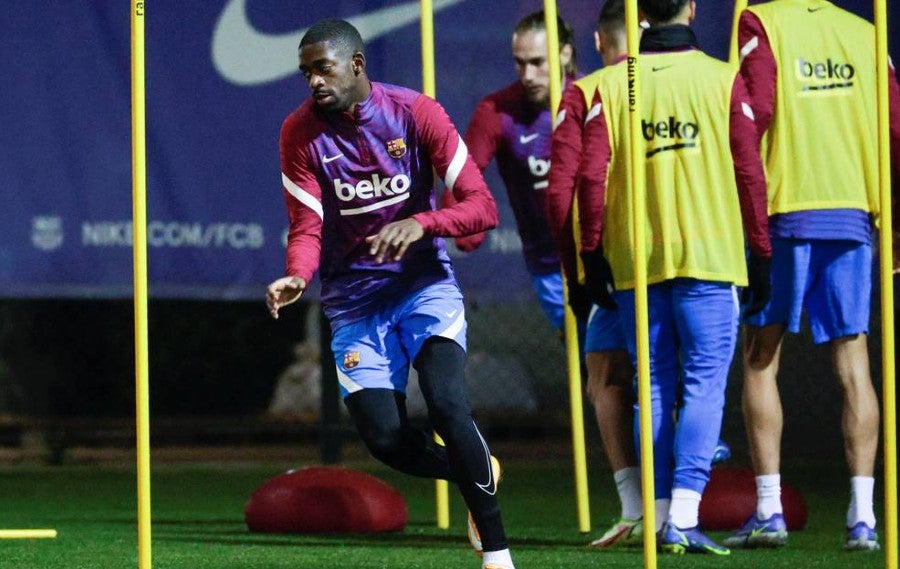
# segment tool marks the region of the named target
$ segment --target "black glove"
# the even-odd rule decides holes
[[[568,294],[568,303],[571,308],[574,315],[578,321],[586,322],[590,312],[591,306],[591,301],[586,286],[577,283],[569,280],[567,284]]]
[[[771,296],[771,282],[770,278],[771,268],[771,258],[763,258],[751,255],[747,261],[748,281],[748,285],[742,292],[741,299],[741,303],[745,305],[744,316],[747,317],[752,316],[762,311],[766,306]]]
[[[608,260],[604,257],[602,247],[598,247],[595,251],[582,251],[581,256],[584,267],[586,284],[591,301],[601,307],[608,310],[617,310],[617,304],[612,294],[615,290],[612,270]]]

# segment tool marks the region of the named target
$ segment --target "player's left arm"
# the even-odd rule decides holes
[[[466,145],[444,110],[437,102],[421,94],[413,105],[413,116],[420,135],[437,173],[444,181],[447,191],[452,191],[456,203],[449,207],[437,210],[418,213],[408,218],[387,224],[376,234],[365,238],[377,263],[382,263],[386,259],[400,260],[410,245],[426,236],[456,237],[470,235],[496,227],[499,218],[496,205],[479,169],[468,152]]]
[[[497,101],[490,96],[482,100],[475,109],[463,139],[472,157],[479,169],[483,172],[494,158],[497,152],[502,136],[502,121],[501,116],[497,109]],[[487,230],[474,234],[455,238],[454,243],[459,250],[466,252],[474,251],[483,244],[487,236]],[[454,206],[457,202],[452,191],[448,190],[443,191],[441,208],[448,208]]]
[[[420,224],[426,235],[452,237],[469,235],[494,228],[498,223],[498,214],[496,204],[485,182],[480,170],[469,153],[465,143],[442,107],[434,100],[423,95],[413,105],[413,114],[422,139],[429,153],[438,176],[443,180],[447,190],[452,192],[456,203],[447,208],[415,214],[412,218]]]

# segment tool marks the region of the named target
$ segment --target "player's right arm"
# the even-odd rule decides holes
[[[605,115],[601,110],[603,103],[598,91],[591,102],[591,109],[586,116],[582,141],[582,150],[583,156],[579,170],[576,197],[578,205],[579,217],[581,256],[584,266],[586,283],[591,300],[602,307],[611,310],[616,309],[617,305],[612,295],[614,284],[612,270],[604,254],[602,245],[603,225],[607,186],[607,174],[612,153],[612,147]]]
[[[314,164],[297,114],[292,114],[283,124],[280,140],[280,148],[282,175],[282,187],[289,219],[287,243],[285,276],[270,284],[267,291],[267,304],[273,317],[278,318],[278,309],[298,299],[318,268],[320,257],[323,214],[321,189],[314,173]]]
[[[551,140],[551,166],[548,175],[548,187],[545,193],[545,209],[549,228],[560,252],[561,260],[566,278],[571,282],[577,282],[577,251],[573,228],[573,207],[577,177],[582,157],[582,138],[586,108],[585,97],[581,89],[573,83],[563,93]]]
[[[740,16],[738,28],[738,43],[740,51],[740,74],[748,92],[758,135],[760,139],[769,127],[775,108],[777,77],[777,64],[765,28],[756,15],[749,11],[744,11]]]

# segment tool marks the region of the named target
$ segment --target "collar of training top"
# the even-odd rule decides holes
[[[653,52],[668,51],[675,51],[689,49],[699,49],[698,41],[693,31],[689,26],[681,24],[672,24],[668,25],[653,26],[643,31],[640,43],[640,52],[649,51]]]

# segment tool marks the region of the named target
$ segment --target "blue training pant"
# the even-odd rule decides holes
[[[649,312],[649,339],[655,482],[656,499],[671,498],[673,488],[689,489],[702,494],[709,479],[712,458],[720,434],[728,372],[736,344],[738,313],[738,303],[735,289],[731,284],[679,278],[648,286]],[[637,369],[635,335],[634,289],[615,293],[625,337],[633,363]],[[673,416],[679,395],[680,384],[682,403],[676,424]],[[639,414],[635,410],[635,441],[639,444]]]

